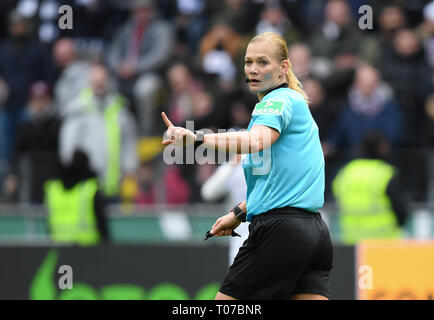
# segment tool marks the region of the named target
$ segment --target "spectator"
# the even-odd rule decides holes
[[[292,27],[292,23],[279,1],[270,1],[265,4],[265,8],[261,13],[260,19],[255,29],[256,34],[270,31],[275,32],[285,37],[286,40],[290,43],[297,40],[299,37],[298,33],[296,29]]]
[[[292,28],[295,29],[299,37],[300,37],[308,33],[308,23],[312,22],[304,13],[304,7],[306,3],[302,1],[273,0],[280,3],[281,7],[285,10],[286,14],[291,22]],[[315,20],[315,22],[321,21],[321,16],[320,18]]]
[[[19,126],[12,159],[10,166],[10,171],[8,176],[5,180],[5,194],[9,196],[9,200],[16,199],[20,202],[26,202],[42,204],[43,200],[43,186],[45,182],[55,176],[55,169],[58,164],[58,150],[59,152],[58,140],[60,125],[60,120],[55,113],[53,103],[51,91],[47,83],[43,82],[36,82],[31,86],[29,102],[28,103],[26,120]],[[17,193],[19,189],[20,194]]]
[[[230,125],[231,128],[240,129],[246,129],[250,122],[250,116],[252,111],[247,105],[251,106],[255,104],[249,104],[245,102],[248,100],[242,97],[237,98],[239,99],[233,99],[229,107]]]
[[[19,13],[32,21],[33,27],[33,32],[40,42],[49,45],[53,43],[59,36],[61,32],[60,28],[58,27],[59,11],[59,7],[62,5],[61,0],[52,0],[48,1],[38,0],[22,0],[17,2],[16,9]]]
[[[31,26],[28,20],[16,11],[12,11],[9,16],[9,35],[11,36],[0,43],[0,80],[7,85],[7,89],[9,93],[5,105],[4,113],[6,124],[6,129],[5,136],[7,144],[6,149],[7,156],[14,142],[17,127],[22,117],[28,97],[29,88],[31,84],[39,80],[47,80],[50,67],[44,47],[36,41],[32,39],[30,34]]]
[[[182,124],[191,117],[193,110],[193,98],[194,94],[203,90],[201,83],[196,80],[190,69],[185,63],[177,62],[170,66],[167,72],[167,81],[169,86],[168,97],[168,103],[169,108],[168,113],[172,118],[174,123],[178,124]]]
[[[54,91],[55,97],[55,104],[58,109],[60,114],[63,114],[68,103],[69,103],[78,96],[79,92],[84,88],[89,85],[89,70],[91,65],[90,62],[80,58],[74,40],[70,38],[61,38],[54,43],[53,50],[53,57],[55,68],[52,81],[55,85]]]
[[[310,77],[305,80],[303,86],[309,98],[309,107],[312,115],[315,121],[319,128],[319,132],[320,140],[323,142],[330,132],[331,126],[336,120],[339,110],[339,104],[328,98],[324,87],[322,83],[317,79]]]
[[[422,24],[418,27],[416,31],[422,40],[426,55],[426,61],[430,64],[431,68],[434,68],[434,1],[432,1],[424,7],[423,12],[424,20]]]
[[[223,94],[217,95],[216,98],[217,111],[215,114],[215,121],[218,128],[224,129],[228,129],[232,128],[237,129],[246,129],[250,123],[251,115],[254,106],[257,102],[257,97],[247,90],[245,86],[235,88],[233,91]]]
[[[337,67],[343,69],[353,67],[357,61],[361,48],[363,48],[365,39],[362,33],[357,29],[354,18],[351,14],[349,4],[343,0],[331,0],[326,3],[324,10],[324,21],[319,29],[312,33],[308,40],[313,55],[327,58],[333,62]]]
[[[115,73],[118,78],[120,91],[128,97],[132,98],[135,105],[138,116],[139,128],[142,135],[151,135],[155,133],[155,105],[156,93],[160,89],[162,84],[158,73],[170,57],[174,36],[173,32],[169,24],[158,17],[154,5],[153,0],[133,0],[131,8],[131,15],[127,21],[114,36],[106,57],[109,66]]]
[[[312,57],[310,48],[303,43],[297,42],[290,45],[288,49],[288,57],[290,61],[293,68],[295,74],[299,80],[303,83],[305,78],[306,78],[311,74],[312,70]]]
[[[96,64],[90,69],[90,86],[82,90],[77,98],[68,105],[65,114],[65,122],[62,126],[61,133],[61,161],[67,161],[71,159],[73,150],[79,148],[85,150],[89,155],[91,167],[103,181],[105,196],[117,198],[119,183],[123,177],[134,175],[138,167],[136,151],[137,140],[135,123],[128,109],[128,101],[111,86],[108,71],[104,65]]]
[[[411,146],[418,145],[420,138],[420,124],[423,113],[423,96],[421,90],[426,80],[430,78],[432,72],[425,60],[423,48],[414,31],[407,29],[402,29],[396,33],[393,44],[393,48],[391,56],[383,58],[380,69],[384,79],[390,84],[396,95],[396,97],[403,109],[406,122],[405,125],[405,133],[404,142],[406,146]]]
[[[383,8],[380,13],[378,20],[379,30],[378,38],[379,46],[379,55],[383,55],[387,57],[391,54],[394,39],[396,34],[399,30],[404,29],[407,25],[407,20],[405,12],[400,6],[390,5]]]
[[[259,20],[260,15],[264,5],[262,1],[248,0],[222,0],[218,11],[214,14],[214,18],[211,23],[215,23],[218,21],[225,21],[236,33],[244,36],[249,34],[253,32]]]
[[[194,122],[194,124],[197,129],[206,128],[216,131],[218,129],[216,125],[215,118],[215,114],[217,111],[215,107],[213,95],[205,91],[201,91],[194,94],[192,104],[192,116],[191,118]]]
[[[209,31],[203,37],[200,44],[200,59],[202,68],[205,73],[210,74],[217,75],[220,83],[233,83],[237,75],[237,62],[239,57],[242,40],[241,36],[225,21],[220,21],[215,23]]]
[[[175,5],[175,16],[173,19],[176,27],[177,39],[178,44],[181,43],[186,47],[186,51],[192,56],[196,56],[198,52],[198,46],[201,38],[206,31],[208,24],[208,20],[210,13],[211,0],[177,0]]]
[[[370,131],[376,129],[381,131],[387,138],[394,147],[398,146],[401,138],[401,134],[403,130],[401,110],[390,89],[381,79],[377,70],[371,66],[367,65],[362,65],[357,70],[353,85],[347,96],[347,100],[338,115],[338,117],[323,145],[324,149],[324,153],[326,157],[332,153],[335,148],[348,149],[353,153],[365,134]]]
[[[45,193],[45,204],[49,210],[48,225],[51,239],[54,243],[61,244],[73,244],[81,246],[99,245],[100,243],[109,241],[109,235],[106,216],[104,200],[99,189],[96,174],[90,169],[87,154],[80,150],[76,150],[70,162],[65,164],[61,164],[57,180],[53,179],[46,182],[44,187]]]
[[[352,245],[366,239],[388,239],[399,238],[403,236],[402,228],[408,215],[408,204],[402,190],[397,169],[385,162],[390,147],[386,138],[380,133],[374,131],[366,134],[362,142],[360,158],[351,161],[341,169],[333,182],[333,191],[340,211],[339,216],[341,231],[341,239],[343,243]]]
[[[406,27],[407,21],[406,12],[399,6],[391,4],[380,9],[380,7],[377,9],[381,12],[378,17],[378,32],[374,33],[365,33],[365,39],[360,47],[359,53],[358,54],[361,59],[368,62],[378,68],[380,66],[382,59],[387,59],[386,57],[390,56],[393,45],[393,40],[397,32],[401,29]]]
[[[173,122],[181,125],[185,125],[185,121],[188,119],[194,120],[194,129],[200,129],[204,128],[213,129],[217,129],[215,118],[217,113],[214,106],[214,99],[212,95],[204,90],[204,85],[195,76],[187,65],[181,62],[177,62],[169,67],[167,74],[167,80],[169,85],[168,100],[169,109],[167,113],[173,116]],[[200,189],[197,178],[203,168],[201,168],[195,164],[188,164],[178,167],[172,172],[168,169],[165,170],[170,174],[188,183],[189,197],[189,202],[201,202],[200,196],[195,191]]]
[[[305,44],[301,42],[295,42],[288,49],[288,56],[294,71],[296,75],[301,82],[303,84],[306,79],[313,77],[322,81],[324,88],[329,99],[335,100],[340,99],[345,95],[354,76],[354,71],[352,68],[340,69],[335,66],[332,61],[326,58],[318,56],[312,56],[312,53],[309,47]]]
[[[334,66],[332,62],[327,59],[324,59],[320,57],[313,57],[310,49],[307,45],[301,42],[294,42],[288,49],[288,56],[294,71],[299,80],[303,83],[305,79],[311,76],[322,79],[329,77],[334,70]]]
[[[324,15],[324,7],[328,0],[318,0],[316,1],[297,1],[297,12],[293,12],[293,15],[298,16],[300,28],[303,30],[305,35],[313,32],[320,28],[323,21]]]
[[[114,0],[110,1],[96,0],[75,0],[70,4],[74,13],[74,26],[72,30],[68,30],[68,33],[73,37],[84,41],[99,40],[106,40],[110,37],[110,33],[115,31],[115,30],[120,24],[124,22],[128,15],[128,11],[125,4],[129,2]],[[55,0],[61,2],[61,0]]]

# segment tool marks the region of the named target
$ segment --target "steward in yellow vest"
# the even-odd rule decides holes
[[[104,192],[106,196],[110,197],[118,195],[121,175],[120,160],[121,162],[121,129],[118,120],[120,111],[126,106],[126,99],[121,95],[116,93],[111,102],[106,108],[103,115],[106,128],[107,140],[107,164],[104,181]],[[91,88],[85,88],[80,93],[80,99],[87,112],[92,112],[95,107],[92,103],[94,93]]]
[[[100,195],[97,178],[93,172],[89,169],[88,160],[86,154],[80,151],[76,151],[71,164],[67,166],[61,166],[59,179],[48,180],[44,185],[45,197],[45,203],[49,212],[48,224],[51,238],[53,242],[75,244],[82,246],[95,245],[99,244],[103,240],[107,240],[107,232],[103,201]]]
[[[89,86],[82,89],[76,97],[61,109],[63,120],[60,137],[60,157],[64,162],[72,157],[71,152],[76,149],[84,150],[88,155],[92,169],[97,173],[104,196],[115,202],[119,201],[119,186],[124,179],[134,177],[138,169],[137,146],[137,124],[130,110],[131,106],[128,99],[118,92],[106,67],[102,64],[93,64],[89,73]]]
[[[333,182],[332,187],[333,193],[340,211],[340,217],[341,239],[344,244],[355,244],[365,239],[395,239],[403,236],[402,226],[407,216],[407,206],[397,178],[397,169],[380,159],[386,155],[389,146],[383,136],[373,131],[365,137],[362,146],[363,157],[351,161],[340,170]]]

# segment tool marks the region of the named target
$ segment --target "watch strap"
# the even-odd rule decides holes
[[[232,209],[232,212],[235,214],[236,218],[242,222],[246,222],[246,219],[247,213],[243,211],[242,210],[239,206],[239,204]]]

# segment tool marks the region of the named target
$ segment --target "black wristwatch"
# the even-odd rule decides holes
[[[195,130],[194,133],[196,136],[195,142],[194,145],[197,146],[203,143],[204,141],[204,132],[200,130]]]
[[[239,206],[239,204],[235,206],[231,211],[235,214],[236,218],[242,222],[246,222],[246,219],[247,213],[243,211],[242,210]]]

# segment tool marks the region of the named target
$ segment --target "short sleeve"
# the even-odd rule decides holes
[[[281,135],[284,130],[285,131],[289,124],[291,120],[292,112],[292,106],[289,100],[285,99],[281,99],[277,96],[278,97],[271,97],[264,101],[257,103],[252,113],[252,125],[264,125],[276,129]]]

